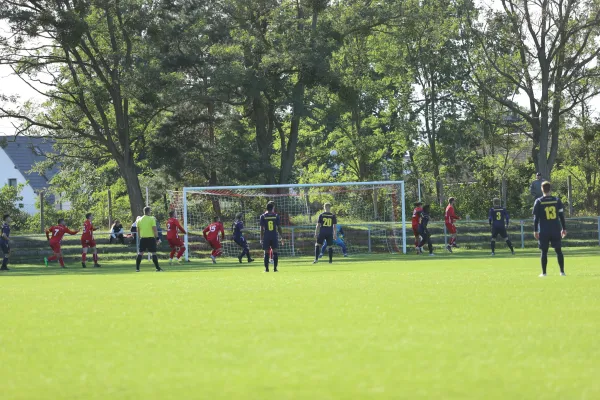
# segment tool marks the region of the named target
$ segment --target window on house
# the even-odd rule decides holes
[[[13,178],[9,179],[8,180],[8,185],[12,187],[16,187],[17,185],[17,179],[11,179]]]

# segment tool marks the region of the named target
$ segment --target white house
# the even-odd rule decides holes
[[[53,151],[52,145],[53,143],[50,139],[38,137],[8,136],[2,136],[0,139],[0,186],[8,185],[13,186],[20,184],[24,184],[24,189],[20,192],[23,199],[18,205],[21,209],[30,214],[34,214],[37,210],[35,205],[39,192],[49,187],[49,182],[58,171],[54,169],[41,174],[31,170],[37,162],[45,161],[46,157],[45,155]],[[59,209],[68,209],[68,204],[63,204],[51,198],[51,202],[55,204]]]

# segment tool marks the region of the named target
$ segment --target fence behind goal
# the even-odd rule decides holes
[[[338,219],[338,225],[343,231],[342,239],[349,253],[383,252],[398,253],[406,252],[404,182],[400,181],[380,182],[249,186],[239,187],[210,187],[186,188],[181,192],[170,192],[171,208],[178,211],[178,215],[183,217],[184,227],[189,233],[186,238],[186,258],[198,256],[200,252],[206,253],[207,248],[202,239],[202,230],[211,223],[214,216],[220,216],[226,230],[226,239],[223,243],[224,256],[237,256],[241,251],[232,240],[232,227],[236,214],[242,213],[246,230],[244,234],[253,252],[259,249],[260,231],[259,220],[269,201],[273,201],[282,223],[284,244],[278,251],[282,256],[304,256],[314,254],[314,234],[318,216],[323,210],[323,205],[329,201]],[[334,246],[338,251],[340,246]]]

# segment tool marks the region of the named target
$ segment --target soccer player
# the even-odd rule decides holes
[[[82,248],[82,267],[86,269],[86,262],[88,250],[92,250],[93,254],[94,267],[98,268],[102,266],[98,262],[98,255],[97,250],[96,243],[93,236],[93,232],[98,229],[94,227],[92,223],[93,217],[92,213],[87,213],[84,223],[81,240]]]
[[[169,218],[167,222],[167,240],[171,249],[170,256],[170,266],[173,262],[173,258],[176,254],[177,262],[181,262],[181,258],[184,253],[186,249],[183,241],[179,235],[180,232],[185,235],[187,233],[183,228],[177,218],[177,214],[175,210],[169,211]]]
[[[49,244],[54,254],[53,256],[44,259],[45,266],[48,267],[48,262],[57,260],[62,268],[66,268],[64,262],[63,255],[61,249],[61,242],[63,237],[65,233],[72,235],[79,233],[79,230],[74,231],[70,230],[66,225],[65,221],[62,218],[58,220],[58,224],[47,229],[46,232],[46,236],[49,241]]]
[[[238,246],[242,248],[242,253],[238,257],[239,262],[242,263],[243,256],[247,256],[248,263],[255,261],[251,257],[248,244],[243,234],[244,229],[245,231],[243,220],[242,221],[243,215],[240,211],[240,213],[236,214],[236,218],[234,222],[232,227],[233,231],[233,240]]]
[[[224,240],[225,236],[224,227],[222,223],[221,224],[220,219],[217,215],[213,220],[213,223],[206,227],[203,231],[203,235],[205,239],[213,249],[210,257],[213,263],[216,264],[216,258],[222,254],[222,249],[221,240]]]
[[[431,240],[431,236],[429,232],[427,227],[430,219],[429,212],[430,214],[430,205],[425,205],[422,210],[419,225],[419,229],[418,231],[421,238],[421,242],[419,244],[420,251],[422,254],[422,248],[427,243],[429,252],[429,256],[434,256],[433,252],[433,248]]]
[[[550,244],[555,250],[560,269],[561,276],[565,276],[564,267],[564,256],[562,252],[562,238],[566,237],[567,233],[566,229],[563,204],[559,198],[551,195],[551,186],[550,182],[544,181],[542,184],[543,197],[537,199],[534,204],[533,214],[534,216],[534,236],[538,241],[541,252],[541,259],[542,273],[540,277],[546,277],[547,257]]]
[[[491,255],[494,256],[495,252],[496,239],[499,234],[505,240],[507,245],[510,249],[512,254],[514,255],[514,249],[509,237],[508,239],[507,229],[509,225],[509,215],[507,211],[504,207],[501,207],[501,202],[499,198],[493,198],[493,207],[489,211],[489,223],[492,229],[491,240],[491,249],[492,251]]]
[[[415,209],[414,207],[412,218],[412,225],[413,233],[415,237],[415,248],[416,254],[421,254],[421,250],[419,246],[421,239],[419,232],[419,226],[420,222],[421,214],[423,210],[423,203],[421,202],[414,203]]]
[[[140,217],[136,220],[137,232],[139,236],[139,245],[138,254],[136,260],[136,272],[140,272],[140,265],[143,258],[144,252],[149,252],[152,258],[157,273],[163,271],[159,264],[158,258],[156,254],[157,252],[157,246],[160,242],[158,235],[157,223],[155,217],[151,216],[151,208],[147,206],[144,209],[144,215]]]
[[[0,270],[5,271],[9,271],[8,265],[10,253],[10,225],[11,219],[9,214],[3,214],[3,224],[0,231],[0,249],[3,253],[3,258],[2,265],[0,268]]]
[[[278,255],[277,251],[278,247],[278,233],[281,238],[281,244],[283,247],[283,235],[279,215],[274,212],[275,206],[274,202],[270,201],[267,205],[267,209],[265,213],[261,215],[260,220],[261,231],[260,236],[260,241],[264,251],[264,260],[265,272],[269,272],[269,254],[271,250],[273,253],[274,272],[278,272]]]
[[[331,212],[331,203],[324,203],[324,212],[319,215],[315,230],[314,236],[316,240],[315,249],[315,257],[313,264],[317,264],[322,246],[325,244],[329,245],[329,263],[332,263],[333,253],[334,231],[337,237],[337,228],[336,230],[337,220],[335,214]]]
[[[454,207],[455,199],[454,197],[450,197],[448,201],[448,205],[445,212],[445,223],[447,230],[451,235],[450,240],[446,248],[450,252],[452,252],[452,247],[459,248],[459,247],[456,243],[457,235],[457,231],[454,222],[460,218],[456,215]]]
[[[337,227],[337,238],[332,242],[335,244],[340,247],[341,247],[342,251],[344,257],[348,257],[347,247],[343,239],[344,237],[344,232],[341,225],[338,224],[336,227]],[[327,247],[327,242],[324,242],[322,246],[319,258],[323,257],[325,251]]]

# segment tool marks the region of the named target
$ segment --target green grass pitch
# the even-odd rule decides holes
[[[171,267],[163,263],[167,272],[159,273],[145,260],[140,274],[133,273],[133,262],[106,263],[101,270],[79,268],[74,260],[67,271],[36,266],[11,266],[13,271],[0,274],[0,395],[2,399],[483,399],[600,399],[600,251],[566,248],[567,277],[559,277],[555,257],[550,257],[548,277],[541,279],[537,253],[532,251],[511,257],[501,248],[494,259],[481,252],[460,252],[435,258],[411,256],[361,256],[313,265],[309,259],[281,259],[280,272],[264,274],[259,262],[241,268],[228,259],[214,267],[206,261]]]

